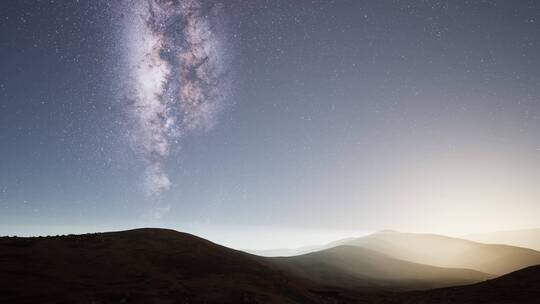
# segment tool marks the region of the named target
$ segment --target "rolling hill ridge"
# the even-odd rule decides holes
[[[408,299],[437,297],[448,289],[410,292],[405,291],[468,284],[483,281],[491,276],[477,271],[436,267],[400,260],[373,250],[349,245],[340,246],[300,256],[284,258],[267,258],[253,255],[221,246],[189,234],[163,229],[136,229],[127,231],[53,237],[20,238],[8,237],[0,238],[0,303],[209,303],[407,303]],[[451,287],[450,291],[462,294],[474,293],[484,288],[482,284],[497,284],[497,290],[504,290],[504,284],[509,284],[508,294],[517,293],[533,294],[538,285],[539,269],[533,267],[524,274],[512,273],[509,278],[524,276],[532,279],[522,282],[503,278],[461,287]]]

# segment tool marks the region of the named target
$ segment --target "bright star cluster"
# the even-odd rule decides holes
[[[145,175],[145,186],[147,194],[151,199],[157,199],[162,192],[168,190],[172,183],[164,166],[164,161],[169,155],[172,148],[184,134],[199,130],[205,130],[213,126],[215,117],[221,107],[226,94],[224,75],[227,68],[222,39],[215,34],[221,25],[220,6],[196,0],[180,1],[146,0],[130,2],[125,6],[128,16],[125,20],[123,34],[120,38],[125,50],[126,62],[118,77],[126,81],[125,89],[126,107],[131,117],[134,130],[132,140],[134,149],[139,152],[146,164]],[[167,210],[168,206],[161,206],[162,210]]]

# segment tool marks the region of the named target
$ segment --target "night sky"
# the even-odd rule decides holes
[[[237,248],[263,248],[298,245],[383,229],[455,234],[538,227],[540,210],[540,5],[537,1],[246,1],[162,0],[118,1],[88,0],[70,1],[6,0],[0,2],[0,234],[43,235],[126,229],[145,226],[164,227],[191,232]]]

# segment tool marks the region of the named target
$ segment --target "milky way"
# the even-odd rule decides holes
[[[224,95],[225,49],[217,32],[222,19],[219,5],[213,5],[200,1],[172,1],[148,0],[129,3],[124,25],[123,38],[126,66],[121,76],[128,82],[124,93],[127,99],[127,110],[131,119],[133,147],[143,160],[146,166],[144,177],[147,198],[154,200],[159,199],[162,193],[170,188],[172,183],[168,176],[165,163],[173,147],[183,135],[198,130],[206,130],[214,125],[214,118],[223,103]],[[169,208],[161,206],[165,211]]]

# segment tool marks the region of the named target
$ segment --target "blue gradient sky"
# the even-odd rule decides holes
[[[162,162],[172,187],[160,194],[159,202],[171,208],[159,217],[152,216],[156,203],[143,194],[144,163],[128,141],[132,129],[118,85],[126,79],[120,64],[126,56],[120,24],[125,15],[106,1],[1,1],[0,10],[0,234],[41,234],[98,231],[144,226],[169,227],[195,233],[236,247],[269,248],[305,243],[388,228],[400,230],[462,234],[483,231],[537,227],[540,210],[540,11],[537,1],[242,1],[206,2],[220,8],[223,28],[218,38],[226,43],[221,50],[228,61],[226,99],[208,131],[192,132],[171,145],[171,152]],[[274,231],[287,236],[280,240],[272,237]]]

